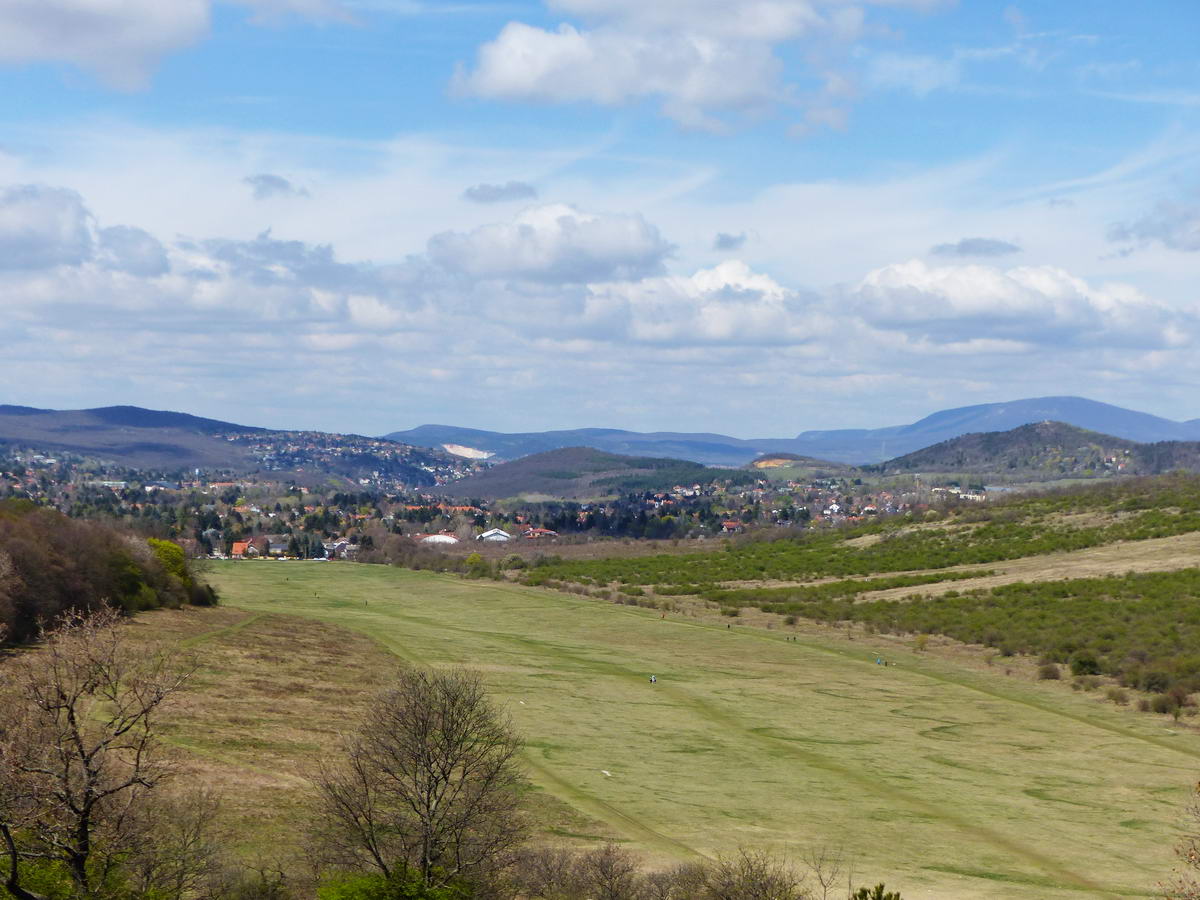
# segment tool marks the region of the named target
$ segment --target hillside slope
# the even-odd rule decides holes
[[[44,451],[65,452],[107,459],[133,467],[161,468],[200,467],[240,468],[253,465],[253,457],[245,447],[231,443],[219,435],[253,435],[265,430],[178,413],[120,406],[80,410],[47,410],[13,406],[0,406],[0,444],[37,448]]]
[[[465,498],[496,499],[530,495],[543,495],[563,499],[584,499],[618,495],[632,492],[668,490],[675,485],[707,484],[715,480],[747,483],[755,478],[748,472],[709,468],[696,463],[674,459],[623,456],[585,447],[574,447],[553,450],[497,465],[490,469],[436,489],[439,493]]]
[[[418,487],[433,484],[437,477],[453,477],[469,469],[470,465],[443,452],[377,438],[307,431],[278,431],[209,419],[182,413],[125,406],[59,411],[17,406],[0,406],[0,451],[21,449],[53,454],[67,454],[141,471],[178,472],[195,468],[240,473],[272,471],[300,473],[319,480],[329,475],[357,480],[364,477]]]
[[[887,474],[914,472],[1011,473],[1053,477],[1109,474],[1152,475],[1179,469],[1200,472],[1200,443],[1173,441],[1144,444],[1058,422],[1041,422],[999,432],[974,433],[948,440],[869,468]]]

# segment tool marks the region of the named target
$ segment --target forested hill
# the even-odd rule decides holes
[[[746,471],[711,468],[695,463],[673,459],[623,456],[583,447],[571,447],[537,454],[499,465],[470,477],[437,488],[441,493],[463,498],[495,499],[534,495],[541,495],[562,499],[587,499],[649,491],[666,491],[677,485],[709,484],[715,481],[737,484],[754,482],[756,476]]]
[[[913,472],[942,472],[1028,475],[1034,477],[1088,476],[1105,474],[1150,475],[1176,470],[1200,471],[1200,442],[1168,441],[1144,444],[1079,428],[1059,422],[1044,422],[1017,427],[1008,431],[967,434],[865,469],[886,474]]]

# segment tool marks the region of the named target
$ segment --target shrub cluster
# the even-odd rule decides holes
[[[21,642],[36,636],[40,622],[52,622],[68,609],[93,611],[107,605],[129,612],[163,606],[175,607],[188,602],[206,605],[215,604],[217,595],[191,572],[182,548],[170,541],[146,540],[121,533],[99,523],[68,518],[58,512],[23,501],[0,501],[0,624],[10,640]]]
[[[961,641],[995,647],[1005,654],[1022,653],[1043,657],[1046,664],[1067,665],[1073,675],[1085,678],[1102,674],[1119,679],[1124,686],[1162,695],[1177,687],[1188,692],[1200,690],[1200,568],[1179,571],[1003,585],[996,588],[959,593],[953,591],[938,597],[872,601],[834,600],[810,605],[808,616],[827,621],[852,621],[868,624],[876,630],[895,633],[940,633]]]
[[[888,589],[909,587],[983,577],[993,574],[993,570],[963,570],[961,571],[895,576],[870,579],[847,579],[804,586],[792,586],[780,588],[750,588],[730,589],[708,588],[695,592],[705,599],[726,606],[752,606],[778,614],[803,613],[810,604],[825,600],[854,598],[865,593]],[[656,588],[656,593],[672,594],[684,592]]]

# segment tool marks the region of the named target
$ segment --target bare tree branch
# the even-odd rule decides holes
[[[51,629],[43,629],[41,647],[9,662],[0,711],[0,816],[10,867],[8,891],[18,894],[22,863],[33,860],[54,860],[66,867],[80,895],[90,898],[136,846],[138,812],[150,793],[171,771],[156,752],[155,715],[162,704],[181,687],[188,675],[166,653],[136,653],[126,644],[118,612],[106,609],[93,613],[69,612]]]
[[[443,885],[462,876],[476,876],[501,862],[524,838],[517,791],[522,778],[516,760],[521,745],[509,722],[489,702],[479,675],[468,671],[407,669],[399,675],[396,685],[372,702],[357,733],[346,741],[344,758],[338,764],[324,766],[314,780],[319,796],[324,839],[341,855],[343,864],[372,868],[387,876],[397,870],[414,872],[425,885]]]

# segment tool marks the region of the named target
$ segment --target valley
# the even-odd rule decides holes
[[[301,563],[223,563],[210,573],[226,604],[222,611],[147,615],[142,627],[183,636],[221,679],[205,674],[189,715],[171,722],[171,741],[195,756],[197,769],[216,782],[240,786],[229,792],[260,843],[282,834],[285,820],[260,808],[301,792],[295,778],[319,747],[328,745],[356,695],[352,682],[370,683],[387,673],[387,656],[410,664],[476,666],[528,742],[524,761],[542,802],[543,838],[583,845],[614,837],[663,864],[748,844],[796,854],[825,843],[851,848],[856,872],[884,875],[910,898],[1030,898],[1143,896],[1169,864],[1174,826],[1200,759],[1200,737],[1192,727],[1099,702],[1094,695],[956,661],[954,653],[914,652],[910,642],[815,626],[727,626],[719,617],[627,607],[541,590],[375,567]]]

